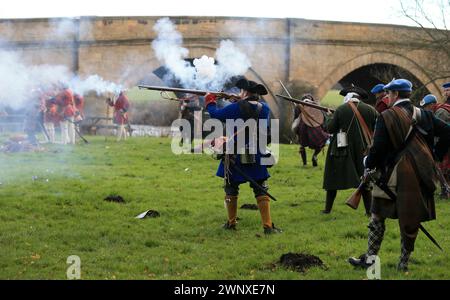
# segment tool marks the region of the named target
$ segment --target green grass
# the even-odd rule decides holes
[[[161,96],[161,92],[152,90],[140,89],[137,87],[133,87],[127,91],[127,97],[132,101],[136,103],[154,101],[161,100],[167,101]],[[164,95],[168,97],[176,98],[176,94],[169,92],[168,92]]]
[[[342,104],[343,102],[343,96],[339,95],[340,90],[331,90],[327,92],[327,93],[321,100],[320,104],[331,108],[335,108]]]
[[[0,279],[66,279],[66,260],[69,255],[78,255],[81,259],[81,279],[366,279],[365,271],[352,269],[345,260],[350,256],[361,254],[366,248],[367,219],[361,208],[356,212],[343,204],[352,190],[339,192],[332,215],[319,214],[324,204],[324,192],[321,188],[323,171],[324,156],[320,155],[319,168],[300,167],[297,145],[281,145],[280,163],[271,169],[270,192],[279,199],[271,203],[273,222],[285,230],[281,235],[263,236],[258,211],[239,210],[240,221],[237,232],[229,232],[220,228],[226,217],[223,201],[222,180],[214,176],[217,162],[205,155],[172,155],[169,138],[134,138],[117,144],[113,138],[89,137],[91,144],[64,147],[56,145],[41,153],[0,154]],[[387,221],[387,231],[380,255],[382,264],[381,275],[383,279],[449,279],[450,261],[447,253],[450,245],[448,230],[450,226],[448,201],[437,200],[438,220],[424,224],[447,251],[442,253],[421,233],[418,238],[408,274],[398,273],[395,269],[400,249],[398,223],[394,220]],[[329,269],[313,268],[302,274],[286,269],[275,264],[281,255],[288,252],[306,252],[320,257]],[[242,187],[239,204],[256,203],[249,187]],[[135,216],[148,209],[160,211],[160,218],[138,220]],[[108,194],[119,194],[125,198],[125,204],[111,203],[103,200]]]

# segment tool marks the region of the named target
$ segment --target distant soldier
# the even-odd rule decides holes
[[[60,115],[61,119],[60,123],[61,131],[61,140],[62,144],[75,144],[75,132],[74,123],[75,109],[73,93],[66,83],[62,83],[60,86],[61,89],[56,96],[56,103],[58,106],[58,111]]]
[[[42,97],[44,101],[45,105],[44,122],[44,126],[49,136],[49,143],[55,143],[55,128],[58,127],[60,122],[62,118],[58,111],[58,106],[56,102],[56,95],[58,94],[56,86],[48,86],[43,92]]]
[[[74,102],[75,110],[74,121],[75,131],[79,133],[80,133],[80,125],[84,118],[84,97],[81,95],[77,93],[74,93]]]
[[[430,111],[434,114],[434,116],[440,119],[449,125],[450,119],[450,104],[446,103],[438,104],[436,96],[429,94],[424,97],[421,101],[420,104],[423,109]],[[444,157],[443,162],[439,163],[439,167],[448,185],[449,184],[450,174],[450,152],[446,152],[448,153]],[[445,185],[442,181],[441,184],[441,192],[440,197],[443,199],[448,199],[450,195],[446,190]]]
[[[448,83],[443,84],[442,89],[443,87],[443,91],[444,99],[445,103],[450,104],[450,82],[446,82]]]
[[[180,113],[179,118],[184,119],[188,121],[190,125],[190,132],[185,132],[190,134],[187,136],[183,136],[180,143],[190,143],[196,135],[194,134],[197,132],[197,136],[201,136],[201,128],[202,124],[200,120],[202,108],[200,105],[200,101],[199,96],[195,95],[189,97],[180,99]]]
[[[322,111],[317,109],[299,104],[295,105],[294,114],[294,130],[298,137],[300,146],[299,151],[303,164],[303,165],[307,165],[307,161],[306,146],[314,150],[312,158],[312,165],[317,167],[317,156],[324,147],[329,137],[328,133],[325,132],[322,127],[324,122],[324,115]],[[311,94],[307,94],[302,97],[303,101],[312,103],[316,103],[312,95]]]
[[[386,218],[398,219],[401,237],[401,254],[397,268],[401,271],[407,271],[409,258],[414,246],[421,222],[436,219],[434,197],[436,174],[434,159],[441,160],[448,149],[450,141],[450,126],[433,116],[432,112],[422,110],[413,106],[409,98],[412,91],[412,85],[410,81],[403,79],[395,79],[384,87],[389,93],[389,97],[394,103],[392,107],[384,111],[377,120],[373,144],[365,161],[365,168],[372,170],[376,168],[381,174],[374,188],[374,197],[371,210],[372,215],[368,227],[368,248],[366,253],[357,258],[349,258],[349,264],[366,268],[372,264],[369,258],[378,255],[384,236]],[[435,145],[435,138],[439,140]]]
[[[127,96],[125,95],[125,91],[120,91],[119,96],[114,103],[111,98],[107,98],[107,102],[109,105],[114,107],[114,113],[113,120],[116,125],[118,125],[117,134],[117,141],[119,141],[123,138],[125,141],[127,138],[127,131],[124,126],[129,124],[128,115],[128,111],[130,107],[130,103]]]
[[[39,120],[40,104],[37,98],[35,92],[30,99],[30,103],[26,106],[25,110],[24,131],[26,133],[28,142],[33,145],[37,146],[39,144],[36,135],[40,131],[39,124]]]
[[[450,123],[450,103],[438,103],[437,101],[437,97],[431,94],[427,94],[420,102],[420,106],[424,109],[433,112],[434,115],[446,123]]]
[[[324,173],[324,178],[323,187],[326,191],[326,200],[325,209],[321,212],[326,214],[330,213],[337,194],[337,190],[342,190],[359,187],[360,179],[364,171],[362,160],[370,145],[373,131],[378,113],[373,107],[363,102],[362,100],[368,100],[368,93],[359,87],[354,86],[341,90],[340,95],[345,96],[344,103],[337,108],[331,119],[327,120],[326,125],[327,132],[333,135],[328,149]],[[366,214],[369,214],[371,202],[371,189],[370,185],[366,185],[362,193]]]
[[[248,151],[250,146],[250,136],[258,136],[257,132],[249,132],[245,139],[245,149],[234,149],[241,152],[226,153],[220,164],[217,172],[217,176],[225,178],[225,203],[228,214],[228,221],[223,225],[223,229],[236,230],[237,204],[240,185],[249,181],[243,175],[236,171],[234,167],[228,164],[233,164],[254,181],[264,190],[268,190],[267,180],[270,176],[266,166],[261,163],[263,153],[259,147],[256,150],[256,154],[252,154]],[[207,94],[205,97],[205,105],[211,117],[224,122],[229,119],[234,120],[241,119],[245,121],[253,118],[258,125],[259,120],[267,120],[267,126],[269,126],[270,110],[268,105],[260,100],[260,95],[266,95],[268,92],[264,86],[253,81],[249,81],[244,78],[236,82],[236,87],[241,88],[240,97],[243,99],[230,104],[221,109],[217,108],[215,94]],[[275,227],[271,219],[269,197],[259,188],[250,182],[260,212],[265,234],[280,233],[280,229]],[[236,137],[229,137],[236,147]],[[230,160],[235,161],[227,164]],[[259,145],[259,141],[255,144]]]
[[[371,92],[375,97],[376,98],[375,109],[380,113],[390,107],[392,104],[388,97],[386,92],[384,89],[384,84],[377,84],[372,88]]]

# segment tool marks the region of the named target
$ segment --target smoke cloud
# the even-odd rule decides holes
[[[182,47],[183,40],[181,35],[176,29],[174,25],[169,18],[164,18],[158,20],[154,27],[157,37],[152,43],[152,47],[158,60],[172,73],[168,76],[172,76],[176,79],[186,88],[192,88],[212,90],[221,90],[226,83],[234,76],[243,75],[250,68],[251,64],[248,58],[242,51],[237,48],[231,40],[221,41],[220,45],[215,54],[217,61],[214,58],[204,55],[200,58],[194,59],[193,66],[184,59],[188,58],[189,53],[188,49]]]
[[[97,75],[92,75],[85,78],[74,77],[72,72],[66,66],[58,65],[26,65],[22,57],[16,53],[0,50],[0,74],[4,74],[0,79],[0,106],[7,107],[17,110],[26,107],[31,100],[33,90],[39,88],[45,90],[59,83],[65,83],[75,92],[81,95],[84,95],[90,92],[94,92],[100,95],[107,93],[112,93],[116,94],[125,87],[108,81]]]

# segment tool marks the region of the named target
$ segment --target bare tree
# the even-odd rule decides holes
[[[436,80],[450,78],[450,33],[448,25],[450,13],[450,0],[400,0],[401,11],[402,15],[410,20],[415,24],[422,29],[406,37],[409,43],[416,47],[433,51],[433,55],[428,58],[428,62],[425,68],[431,78],[430,82],[424,83],[425,85]]]

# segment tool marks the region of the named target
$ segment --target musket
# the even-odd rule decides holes
[[[277,201],[277,199],[273,196],[265,189],[252,178],[248,175],[241,169],[236,165],[234,160],[230,159],[230,164],[234,170],[238,173],[245,179],[249,182],[253,184],[252,185],[256,187],[262,192],[270,198],[275,201]]]
[[[446,180],[444,175],[439,167],[439,166],[436,165],[436,170],[438,177],[439,180],[441,184],[442,188],[447,195],[449,195],[450,193],[450,187]]]
[[[279,80],[279,82],[284,90],[291,99],[292,97],[288,90],[285,86],[281,80]]]
[[[375,170],[371,170],[364,173],[362,177],[361,182],[356,191],[347,199],[346,204],[350,207],[356,210],[358,208],[362,195],[363,188],[365,188],[365,185],[370,181],[372,180],[371,175],[375,173]]]
[[[284,100],[286,100],[295,103],[311,107],[327,112],[335,113],[334,112],[336,111],[333,109],[308,102],[304,101],[294,98],[278,94],[276,94],[276,96]]]
[[[318,125],[319,126],[323,125],[319,123],[313,118],[305,111],[303,110],[301,106],[299,107],[301,111],[305,116],[307,118],[311,121]],[[288,90],[282,82],[280,79],[279,82],[280,83],[282,87],[290,98],[292,98],[292,97]],[[291,103],[293,103],[292,101]]]
[[[216,97],[220,98],[231,99],[231,100],[236,99],[241,99],[238,95],[225,93],[223,92],[215,92],[199,90],[187,89],[158,86],[138,85],[139,88],[142,89],[154,90],[164,92],[184,93],[189,94],[193,94],[201,96],[204,96],[209,93],[216,95]]]
[[[64,119],[66,120],[74,125],[74,129],[75,131],[78,135],[84,142],[84,143],[89,144],[88,140],[86,140],[79,130],[78,127],[78,126],[80,122],[75,122],[67,118]]]
[[[46,137],[49,142],[50,140],[50,138],[48,133],[45,127],[44,122],[44,115],[42,111],[39,115],[38,120],[38,122],[42,131]]]
[[[389,188],[386,183],[382,183],[378,182],[376,183],[380,188],[380,189],[384,191],[391,199],[391,200],[396,201],[397,197]],[[442,251],[444,251],[443,250],[439,244],[428,231],[424,228],[422,224],[419,223],[419,229],[429,238],[432,243]]]
[[[77,126],[77,124],[74,124],[75,127],[74,128],[75,131],[78,135],[84,142],[84,143],[89,144],[89,143],[83,136],[80,132]]]

